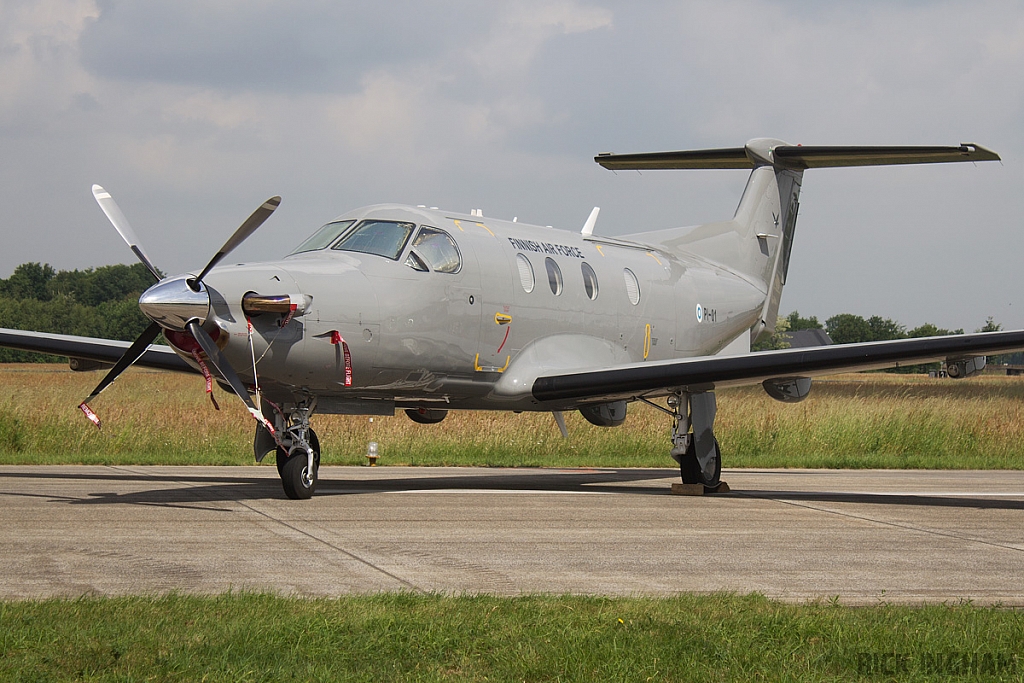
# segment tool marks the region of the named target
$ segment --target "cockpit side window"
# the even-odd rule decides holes
[[[323,249],[327,247],[332,243],[344,232],[354,224],[355,220],[347,220],[343,221],[332,222],[325,225],[290,253],[295,254]]]
[[[415,227],[413,223],[395,221],[373,220],[364,220],[338,242],[332,249],[338,250],[379,255],[392,260],[398,259]]]
[[[433,271],[443,273],[457,273],[461,267],[461,258],[460,253],[452,237],[447,233],[439,229],[423,225],[413,242],[412,249],[428,263]]]

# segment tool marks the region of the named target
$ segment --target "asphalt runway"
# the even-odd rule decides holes
[[[131,467],[1,466],[0,479],[0,599],[253,590],[311,597],[394,590],[500,594],[569,593],[666,595],[686,591],[757,592],[790,602],[838,596],[844,604],[909,603],[968,600],[1024,606],[1024,472],[726,470],[723,476],[734,492],[718,496],[686,497],[669,494],[678,471],[667,469],[324,468],[318,494],[310,501],[285,500],[274,467]]]

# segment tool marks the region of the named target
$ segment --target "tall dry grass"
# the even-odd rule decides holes
[[[985,468],[1024,468],[1024,379],[990,376],[957,381],[905,375],[860,374],[816,381],[809,398],[797,405],[778,404],[756,387],[719,391],[716,427],[726,466],[771,467]],[[0,463],[207,464],[251,464],[253,423],[239,401],[215,388],[222,410],[216,412],[203,392],[203,382],[198,377],[131,369],[92,404],[104,423],[97,431],[75,407],[100,379],[99,373],[71,373],[64,365],[0,365]],[[320,437],[325,464],[363,464],[368,441],[378,441],[383,465],[593,466],[669,466],[669,417],[642,404],[632,404],[626,425],[612,430],[590,426],[577,413],[566,415],[570,439],[562,439],[550,413],[455,412],[437,426],[417,425],[400,412],[395,417],[316,416],[314,425]]]

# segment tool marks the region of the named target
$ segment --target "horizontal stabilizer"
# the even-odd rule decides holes
[[[597,163],[609,170],[704,169],[751,169],[757,166],[771,164],[778,168],[794,169],[936,163],[988,161],[1001,160],[997,154],[978,145],[966,143],[957,146],[805,146],[779,145],[769,148],[767,160],[750,146],[738,148],[623,154],[603,153],[594,158]]]
[[[715,149],[627,154],[602,153],[595,157],[595,161],[606,169],[613,170],[695,169],[750,169],[755,166],[743,148],[730,148],[726,149]]]

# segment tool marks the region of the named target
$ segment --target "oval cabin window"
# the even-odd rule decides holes
[[[585,291],[589,299],[596,300],[599,292],[596,272],[593,269],[588,263],[584,262],[581,265]]]
[[[563,281],[560,269],[555,261],[549,257],[545,259],[545,264],[548,276],[549,284],[552,293],[556,296],[561,294],[563,286]]]
[[[624,279],[627,295],[630,301],[633,305],[637,305],[639,303],[641,294],[639,283],[635,275],[630,269],[626,268],[624,271]]]
[[[521,252],[516,259],[522,287],[526,293],[531,293],[535,286],[535,275],[531,263]]]

